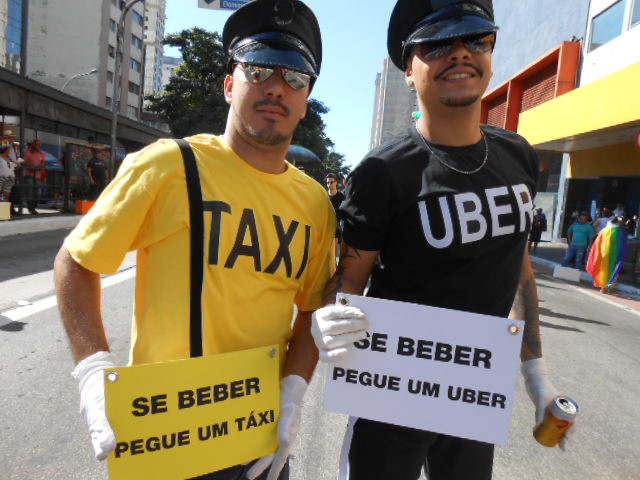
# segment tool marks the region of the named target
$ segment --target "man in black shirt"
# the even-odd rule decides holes
[[[337,189],[338,179],[336,175],[330,172],[325,178],[327,189],[328,194],[331,202],[336,213],[337,220],[336,235],[335,233],[336,243],[336,250],[341,236],[342,229],[339,214],[339,208],[341,204],[344,199],[344,194]]]
[[[334,303],[337,292],[361,295],[370,276],[369,296],[504,317],[508,316],[512,307],[516,317],[526,321],[521,352],[522,370],[529,395],[536,407],[536,423],[543,421],[545,409],[558,393],[547,377],[540,341],[537,294],[534,273],[526,250],[538,173],[537,155],[525,139],[512,132],[480,124],[481,99],[490,81],[496,31],[491,0],[399,0],[393,10],[388,31],[388,52],[394,64],[405,72],[407,85],[415,87],[422,118],[403,135],[370,152],[349,177],[340,213],[344,223],[342,251],[338,269],[326,291],[326,304]],[[416,480],[425,461],[430,480],[489,479],[492,474],[493,448],[491,444],[362,419],[352,419],[343,452],[349,463],[338,478],[353,480]],[[322,360],[330,361],[348,354],[354,342],[365,338],[368,325],[364,313],[354,307],[328,306],[315,312],[312,330]]]
[[[104,151],[97,151],[96,149],[92,149],[92,159],[87,164],[87,169],[91,185],[91,200],[97,199],[108,182],[107,171],[107,164],[103,157]]]

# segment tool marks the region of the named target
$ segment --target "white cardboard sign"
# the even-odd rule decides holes
[[[328,366],[324,406],[327,410],[373,420],[497,444],[507,443],[515,390],[524,321],[379,299],[340,294],[337,300],[359,308],[367,314],[371,326],[366,340],[356,343],[351,353],[343,360]]]

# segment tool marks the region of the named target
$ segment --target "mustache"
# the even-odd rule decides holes
[[[451,65],[446,68],[435,77],[435,80],[438,80],[448,73],[451,70],[460,66],[468,67],[476,71],[481,78],[485,75],[484,74],[482,70],[481,70],[477,67],[476,66],[469,63],[456,63]]]
[[[285,112],[286,116],[290,116],[290,111],[288,107],[287,107],[283,104],[270,98],[266,98],[257,102],[253,105],[254,110],[266,106],[275,106],[280,108]]]

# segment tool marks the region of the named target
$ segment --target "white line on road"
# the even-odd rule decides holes
[[[55,295],[54,295],[40,299],[29,305],[17,307],[0,313],[0,315],[13,321],[17,321],[56,306],[57,302]],[[102,279],[101,285],[103,289],[135,277],[136,271],[135,267],[122,271]]]

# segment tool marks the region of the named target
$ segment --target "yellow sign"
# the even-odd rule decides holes
[[[279,416],[279,361],[278,349],[276,345],[248,350],[185,360],[110,369],[106,371],[105,388],[108,417],[117,439],[117,448],[108,458],[110,480],[122,480],[136,478],[152,478],[156,480],[180,480],[212,472],[247,462],[274,452],[277,446],[277,420]]]

